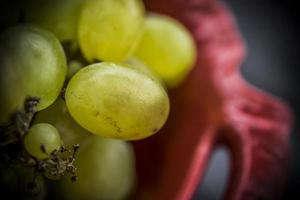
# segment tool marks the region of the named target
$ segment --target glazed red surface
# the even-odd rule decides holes
[[[237,29],[233,18],[227,8],[218,1],[212,0],[145,0],[147,9],[172,16],[182,22],[191,32],[196,42],[198,54],[195,67],[185,82],[178,88],[170,92],[171,112],[165,127],[157,134],[147,139],[134,143],[137,159],[138,181],[138,188],[135,199],[144,200],[186,200],[191,198],[204,174],[214,149],[221,145],[228,147],[231,157],[231,168],[227,191],[224,198],[232,200],[271,199],[276,199],[280,197],[286,179],[289,159],[289,131],[291,119],[288,107],[281,101],[251,86],[243,80],[239,71],[239,67],[245,57],[245,47]]]

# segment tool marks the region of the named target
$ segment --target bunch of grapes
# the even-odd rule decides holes
[[[136,186],[134,155],[131,145],[128,141],[141,139],[151,136],[160,130],[166,121],[169,113],[169,100],[167,91],[180,85],[190,71],[195,61],[196,51],[191,35],[182,24],[169,17],[152,13],[146,13],[142,0],[27,0],[14,10],[14,20],[5,22],[5,29],[0,36],[0,123],[1,127],[0,146],[0,174],[7,174],[0,179],[1,189],[10,195],[20,195],[26,199],[42,199],[46,197],[46,189],[54,190],[50,194],[61,199],[127,199]],[[18,186],[20,181],[27,184],[25,189]],[[47,179],[60,179],[51,182]],[[68,178],[67,173],[71,174],[72,179]],[[4,4],[12,9],[11,4]]]

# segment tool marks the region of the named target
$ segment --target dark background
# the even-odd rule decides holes
[[[223,2],[231,9],[236,17],[237,23],[244,38],[248,51],[247,57],[241,68],[241,71],[246,80],[259,88],[282,98],[291,106],[294,113],[294,125],[292,130],[291,137],[293,160],[291,172],[287,186],[283,198],[289,200],[296,199],[300,199],[300,105],[300,83],[299,79],[300,63],[300,54],[299,41],[300,33],[299,29],[300,23],[300,8],[296,3],[298,1],[244,0],[224,0]],[[203,182],[199,187],[194,197],[194,200],[217,200],[222,199],[222,195],[224,191],[227,179],[229,166],[229,157],[225,149],[218,149],[215,153],[211,161]]]

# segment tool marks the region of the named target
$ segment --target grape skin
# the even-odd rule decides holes
[[[135,165],[133,149],[130,144],[123,141],[103,138],[97,136],[93,136],[80,148],[77,157],[75,164],[77,171],[78,180],[76,182],[72,182],[68,177],[64,178],[56,187],[60,187],[55,192],[59,191],[63,198],[61,199],[72,200],[82,200],[80,199],[99,200],[105,199],[116,200],[126,199],[131,192],[135,185],[136,176],[135,173]]]
[[[159,79],[159,78],[153,71],[150,67],[145,65],[142,61],[136,58],[133,57],[129,59],[124,63],[122,64],[129,68],[133,69],[145,74],[146,75],[152,79],[156,81],[162,86],[165,88],[165,85],[163,81]]]
[[[39,98],[39,102],[37,106],[37,110],[41,110],[52,104],[59,94],[63,85],[66,75],[67,68],[66,65],[66,59],[62,48],[59,42],[55,36],[49,32],[30,25],[20,25],[9,29],[0,36],[0,100],[1,98],[0,108],[1,112],[0,117],[0,124],[7,123],[13,113],[17,111],[22,111],[24,102],[29,97],[35,97]]]
[[[160,79],[165,82],[168,88],[175,88],[182,82],[195,63],[196,53],[196,48],[192,37],[186,28],[174,19],[163,15],[154,14],[147,16],[145,23],[145,29],[142,37],[133,55],[142,61],[153,70]]]
[[[164,125],[169,113],[169,99],[164,89],[158,83],[139,71],[128,68],[119,64],[103,62],[85,67],[75,74],[68,84],[65,97],[67,106],[72,117],[83,127],[95,134],[107,137],[131,140],[135,140],[147,137],[157,132]]]
[[[144,7],[141,0],[97,0],[90,0],[83,3],[81,14],[79,20],[78,30],[79,44],[86,59],[91,62],[95,59],[103,61],[116,61],[120,62],[126,60],[132,53],[142,32],[144,17]]]
[[[80,12],[81,4],[84,0],[42,0],[44,1],[38,0],[26,0],[25,5],[25,18],[27,22],[34,24],[53,32],[60,41],[64,42],[68,41],[77,42],[77,33],[78,17]]]
[[[55,127],[49,124],[45,123],[40,123],[32,126],[27,133],[24,138],[24,144],[27,151],[33,156],[40,159],[43,159],[48,158],[52,151],[57,150],[62,146],[62,142],[59,133]],[[41,148],[42,144],[47,152],[43,152]]]

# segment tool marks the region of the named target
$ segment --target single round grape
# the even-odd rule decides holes
[[[145,29],[142,37],[135,51],[135,56],[141,60],[155,72],[159,78],[163,80],[169,88],[173,88],[179,85],[184,79],[193,66],[196,56],[196,48],[191,35],[185,27],[170,17],[155,14],[147,17],[145,23]]]
[[[25,17],[26,21],[30,23],[35,24],[52,32],[57,36],[60,41],[68,41],[77,42],[77,32],[78,18],[80,11],[80,6],[83,1],[84,0],[27,0],[25,2]]]
[[[39,102],[37,106],[37,110],[41,110],[53,103],[59,94],[63,85],[65,78],[67,69],[65,56],[62,48],[59,42],[55,36],[49,32],[29,25],[21,25],[8,29],[7,31],[0,35],[0,97],[1,101],[0,108],[1,112],[0,117],[0,124],[6,123],[14,112],[19,111],[23,109],[24,101],[29,97],[35,97],[39,98]]]
[[[60,98],[58,98],[53,104],[44,110],[41,111],[37,113],[34,119],[34,124],[41,123],[49,123],[54,126],[56,127],[59,132],[64,144],[67,148],[71,148],[74,144],[80,144],[83,140],[84,142],[85,138],[90,136],[91,134],[76,123],[70,115],[67,109],[65,102]]]
[[[91,0],[85,2],[82,7],[82,11],[79,20],[79,43],[82,51],[86,59],[91,62],[95,59],[103,61],[123,61],[127,59],[133,51],[142,32],[141,30],[143,26],[144,18],[144,7],[141,0]]]
[[[67,106],[72,117],[83,127],[95,134],[107,137],[134,140],[147,137],[157,132],[163,125],[168,117],[169,109],[169,99],[164,89],[154,80],[150,78],[145,74],[118,64],[104,62],[85,67],[75,74],[68,84],[65,95]]]
[[[58,150],[62,145],[62,142],[59,133],[55,127],[49,124],[45,123],[40,123],[32,126],[27,133],[24,138],[24,142],[26,150],[33,156],[40,159],[44,159],[48,157],[54,150]],[[41,149],[43,145],[45,152]]]
[[[106,139],[98,136],[94,136],[84,145],[80,148],[76,157],[75,166],[77,170],[78,181],[72,182],[68,176],[59,183],[60,190],[59,190],[64,199],[69,200],[79,200],[83,199],[96,200],[120,200],[128,198],[128,197],[134,188],[136,179],[134,155],[133,150],[130,144],[120,140]]]

